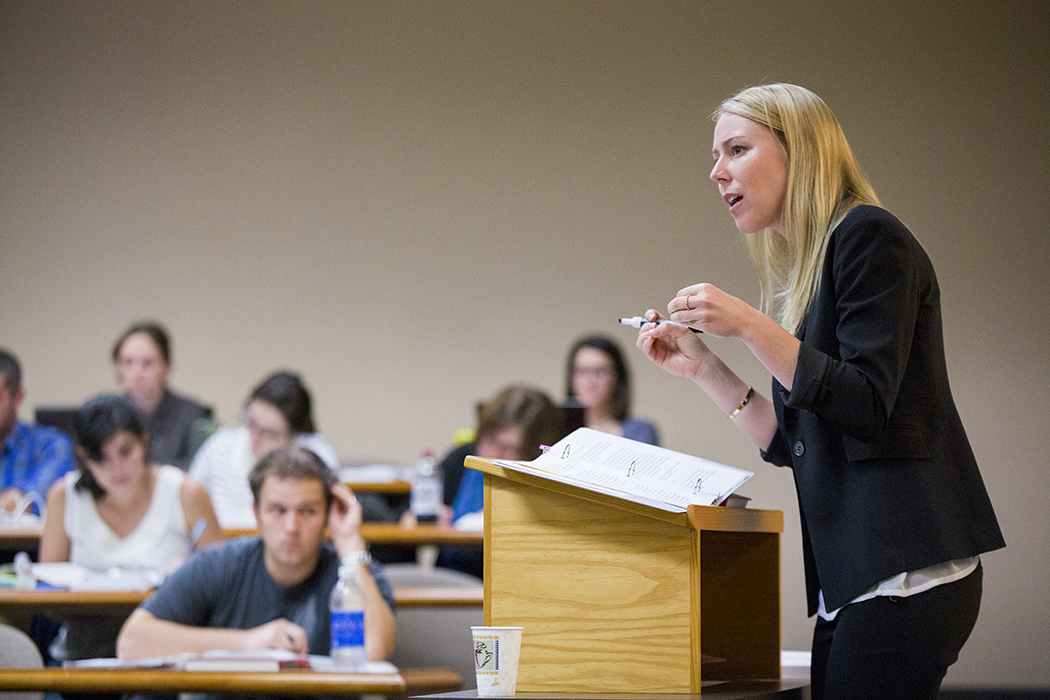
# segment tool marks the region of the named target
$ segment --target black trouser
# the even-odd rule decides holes
[[[935,700],[948,667],[955,662],[977,619],[982,592],[983,569],[979,563],[976,570],[962,579],[907,597],[878,597],[843,607],[833,622],[818,618],[813,637],[811,676],[812,700],[916,699]]]

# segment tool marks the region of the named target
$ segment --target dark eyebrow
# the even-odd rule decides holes
[[[295,509],[297,510],[306,507],[324,507],[324,499],[317,499],[315,500],[311,500],[290,504],[279,500],[275,501],[269,501],[268,505],[280,506],[280,507],[288,509]]]

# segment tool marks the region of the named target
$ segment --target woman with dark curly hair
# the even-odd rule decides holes
[[[98,572],[114,569],[149,570],[161,579],[182,564],[191,550],[224,539],[206,490],[178,468],[146,461],[147,435],[142,415],[127,397],[105,394],[88,401],[75,415],[78,466],[50,489],[39,553],[40,562],[70,562]],[[71,619],[66,626],[66,634],[54,648],[61,660],[114,656],[116,636],[124,619],[101,617]]]

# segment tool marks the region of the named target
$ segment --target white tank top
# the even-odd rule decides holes
[[[64,520],[66,533],[70,541],[70,562],[99,572],[113,567],[153,569],[166,575],[182,564],[190,552],[190,542],[180,496],[180,489],[185,473],[174,466],[161,466],[158,471],[149,507],[136,529],[125,537],[120,537],[100,518],[93,496],[88,492],[73,489],[79,473],[71,473],[65,477],[66,502]]]

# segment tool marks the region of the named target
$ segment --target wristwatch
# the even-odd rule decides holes
[[[349,552],[341,558],[341,566],[350,566],[360,564],[367,565],[371,563],[372,559],[370,553],[366,550]]]

